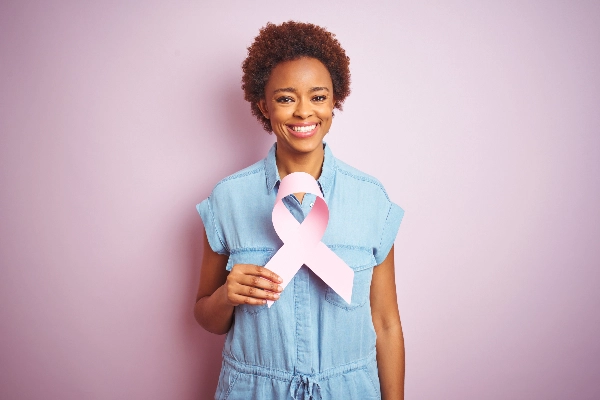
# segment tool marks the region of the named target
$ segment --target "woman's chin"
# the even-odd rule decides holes
[[[293,136],[285,138],[283,144],[282,141],[278,136],[278,147],[286,147],[289,151],[297,153],[305,153],[303,154],[311,153],[317,150],[322,147],[323,137],[319,135],[314,135],[304,138],[300,138]]]

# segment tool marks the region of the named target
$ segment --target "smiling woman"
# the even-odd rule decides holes
[[[259,101],[265,97],[265,87],[272,76],[273,69],[283,62],[295,60],[303,57],[312,58],[320,61],[326,68],[333,87],[334,107],[341,110],[345,99],[350,93],[350,80],[349,59],[344,50],[333,34],[324,29],[312,24],[306,24],[290,21],[279,25],[269,23],[262,29],[252,45],[248,49],[248,56],[242,64],[243,75],[242,80],[242,86],[245,98],[250,104],[252,114],[258,118],[266,131],[271,132],[271,124],[259,107]]]
[[[333,86],[329,72],[318,59],[304,57],[299,59],[280,63],[273,70],[265,88],[264,98],[259,101],[258,106],[265,118],[270,121],[272,131],[277,136],[278,150],[278,156],[285,159],[296,156],[306,155],[315,152],[323,154],[322,140],[328,132],[332,121],[334,104],[333,97]]]
[[[404,357],[403,337],[397,305],[394,272],[393,243],[403,215],[402,209],[390,201],[380,182],[336,159],[323,140],[331,126],[335,107],[339,109],[349,92],[349,59],[332,34],[316,25],[288,22],[280,25],[267,24],[250,47],[244,65],[243,90],[253,113],[268,131],[274,133],[276,141],[265,159],[219,182],[209,197],[197,206],[205,226],[205,249],[195,310],[196,319],[208,331],[220,334],[228,333],[223,353],[223,364],[215,398],[233,400],[308,399],[403,399]],[[282,178],[296,172],[308,173],[316,180],[329,209],[329,221],[322,242],[353,270],[352,297],[345,301],[304,264],[288,283],[265,266],[283,245],[271,223],[271,215]],[[310,212],[317,196],[311,193],[295,193],[281,199],[289,212],[301,223]],[[268,309],[267,300],[275,301]]]

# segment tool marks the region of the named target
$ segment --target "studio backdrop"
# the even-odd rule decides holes
[[[202,254],[202,224],[195,207],[220,179],[264,157],[274,140],[251,115],[240,88],[241,66],[247,47],[265,23],[292,20],[316,23],[334,32],[351,59],[352,91],[326,139],[337,158],[382,180],[390,197],[407,212],[395,243],[396,282],[406,344],[406,398],[412,400],[599,399],[600,389],[600,147],[600,3],[592,1],[258,1],[1,1],[0,9],[0,399],[211,399],[217,384],[224,338],[207,333],[194,321],[193,312]]]

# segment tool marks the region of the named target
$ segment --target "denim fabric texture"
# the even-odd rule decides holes
[[[372,322],[369,298],[373,268],[385,259],[393,245],[404,211],[389,199],[380,182],[335,158],[325,143],[325,158],[318,182],[330,210],[330,219],[322,241],[354,270],[352,301],[349,305],[306,266],[301,268],[272,307],[245,305],[235,307],[234,323],[227,335],[223,351],[223,362],[215,399],[220,400],[338,399],[363,400],[381,398],[375,351],[376,336]],[[271,217],[279,184],[279,177],[275,157],[276,144],[272,146],[266,158],[220,181],[206,200],[197,205],[212,251],[230,256],[226,267],[229,271],[236,264],[254,264],[264,266],[283,244],[274,230]],[[283,199],[285,205],[300,223],[308,215],[315,200],[315,195],[306,194],[301,204],[293,194]]]

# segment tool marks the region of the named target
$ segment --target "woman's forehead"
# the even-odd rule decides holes
[[[322,62],[314,58],[303,57],[303,58],[281,62],[272,70],[266,87],[272,91],[280,91],[283,89],[292,89],[286,91],[291,91],[308,90],[312,91],[321,90],[332,90],[332,80],[329,72]]]

